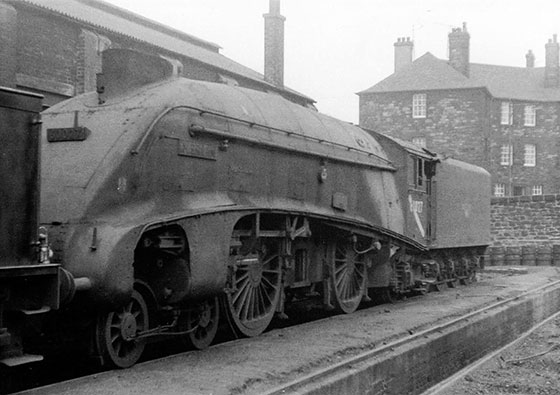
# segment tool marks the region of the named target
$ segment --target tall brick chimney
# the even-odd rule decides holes
[[[557,88],[559,85],[560,74],[559,63],[559,44],[557,41],[557,34],[554,34],[552,39],[549,39],[548,43],[545,44],[545,88]]]
[[[0,85],[8,87],[15,88],[16,84],[17,54],[17,12],[14,7],[4,2],[0,1]]]
[[[529,68],[534,68],[535,62],[535,56],[531,49],[527,51],[529,52],[525,55],[526,59],[526,67]]]
[[[469,46],[470,36],[468,32],[467,33],[466,23],[464,23],[462,28],[453,28],[451,33],[448,34],[449,46],[449,62],[451,66],[464,75],[468,77],[469,75]]]
[[[394,71],[396,72],[405,66],[412,63],[414,43],[410,40],[410,36],[406,38],[402,37],[397,39],[397,42],[394,43]]]
[[[280,0],[269,0],[269,13],[263,15],[265,22],[265,37],[264,41],[265,45],[264,64],[264,77],[267,82],[279,87],[283,87],[284,83],[284,27],[285,17],[280,14]]]

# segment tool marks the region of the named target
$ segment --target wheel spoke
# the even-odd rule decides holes
[[[249,280],[247,279],[243,285],[242,284],[241,288],[238,288],[232,300],[232,302],[234,305],[239,298],[245,292],[247,288],[250,284]]]
[[[277,260],[280,256],[277,252],[273,252],[269,251],[269,253],[265,255],[264,259],[262,261],[262,265],[265,266],[266,266],[273,261]]]
[[[259,316],[263,314],[266,310],[266,306],[264,302],[264,300],[262,296],[262,288],[263,287],[259,286],[255,289],[256,299],[257,315]]]
[[[331,281],[333,288],[335,306],[342,312],[349,313],[355,310],[358,306],[361,299],[361,294],[365,291],[366,267],[360,255],[356,254],[349,243],[342,240],[337,240],[332,247],[332,252],[330,264],[332,269]]]
[[[134,325],[137,331],[143,331],[149,327],[148,308],[141,294],[134,290],[130,301],[118,311],[105,313],[100,316],[97,322],[96,331],[96,345],[100,354],[103,358],[104,363],[124,368],[132,366],[140,357],[145,347],[145,342],[139,341],[127,341],[126,337],[135,334],[128,332],[127,328],[131,325]]]
[[[269,294],[264,287],[263,285],[261,288],[263,294],[266,299],[266,302],[263,298],[263,302],[265,303],[265,307],[267,305],[271,305],[272,303],[272,299],[271,299]],[[271,286],[273,285],[271,284],[270,284]],[[275,289],[274,287],[273,289]]]
[[[251,285],[249,292],[248,293],[248,297],[246,305],[247,306],[246,313],[244,316],[244,320],[249,320],[253,318],[254,304],[254,289]]]
[[[218,298],[216,297],[200,303],[192,308],[187,310],[183,315],[179,317],[179,327],[182,331],[186,329],[189,332],[182,338],[188,345],[197,349],[203,349],[208,347],[214,339],[218,328],[219,311]]]
[[[263,276],[262,278],[262,282],[261,284],[275,290],[276,288],[277,290],[277,286],[276,286],[267,278]]]
[[[281,269],[282,257],[279,253],[281,248],[279,239],[268,239],[264,238],[249,242],[254,246],[253,251],[246,250],[245,255],[238,255],[234,258],[240,261],[252,257],[258,256],[258,263],[253,257],[251,264],[244,266],[242,271],[238,269],[233,274],[232,283],[236,285],[239,290],[234,293],[225,294],[228,309],[227,313],[230,317],[235,330],[246,336],[255,336],[265,330],[274,314],[276,302],[280,294],[282,274]]]
[[[245,286],[243,288],[242,292],[239,293],[242,297],[239,303],[237,303],[234,305],[239,307],[238,308],[240,313],[247,304],[247,299],[250,292],[251,288],[250,282],[247,282]]]
[[[342,283],[347,277],[347,273],[345,272],[337,276],[336,277],[336,283],[338,289]]]
[[[249,273],[247,272],[246,271],[243,275],[238,278],[235,279],[235,282],[236,286],[241,282],[249,278]]]
[[[337,267],[335,267],[335,275],[342,271],[347,270],[348,267],[345,265],[341,265]]]

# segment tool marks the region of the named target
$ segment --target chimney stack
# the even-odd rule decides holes
[[[280,14],[280,0],[269,0],[269,13],[263,15],[265,22],[265,33],[264,76],[266,81],[278,87],[283,87],[284,83],[284,27],[285,17]]]
[[[410,37],[405,38],[400,36],[394,44],[394,71],[396,72],[402,68],[412,63],[414,43],[410,39]]]
[[[470,36],[468,32],[467,33],[466,23],[463,23],[463,28],[453,28],[451,33],[448,34],[449,46],[449,62],[451,66],[464,75],[468,77],[469,75],[469,46]]]
[[[560,74],[559,65],[559,44],[557,41],[557,34],[553,34],[553,39],[549,39],[548,43],[545,44],[545,88],[557,88],[559,85]]]
[[[526,67],[529,68],[534,68],[535,62],[535,56],[532,50],[528,50],[528,52],[525,57],[526,57]]]

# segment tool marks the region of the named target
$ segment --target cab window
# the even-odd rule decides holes
[[[416,157],[412,157],[412,178],[411,182],[412,186],[416,189],[425,189],[425,182],[424,161],[422,158]]]
[[[433,177],[435,169],[435,163],[420,157],[411,156],[411,161],[410,184],[412,188],[416,189],[426,191],[429,186],[429,179]]]

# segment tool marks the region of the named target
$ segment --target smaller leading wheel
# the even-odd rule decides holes
[[[338,239],[331,247],[330,257],[328,257],[333,304],[338,311],[349,314],[355,311],[359,305],[365,292],[366,284],[366,266],[364,256],[355,252],[350,243]]]
[[[186,338],[188,345],[200,350],[208,347],[214,339],[218,329],[219,315],[219,301],[217,296],[215,298],[203,301],[186,312],[186,316],[184,324],[185,329],[188,331]]]
[[[118,310],[100,314],[98,318],[96,328],[96,343],[98,351],[103,359],[103,364],[122,368],[126,368],[135,364],[141,356],[145,347],[145,341],[136,339],[137,334],[148,329],[149,325],[148,309],[145,301],[142,295],[134,289],[130,301]]]

